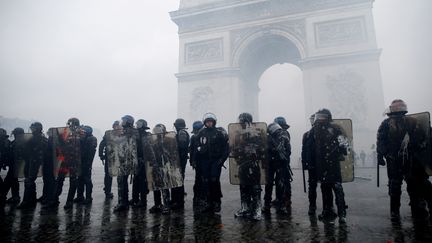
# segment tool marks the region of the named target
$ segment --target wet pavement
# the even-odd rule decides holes
[[[423,225],[414,226],[410,214],[405,186],[402,200],[401,215],[402,219],[400,225],[392,225],[389,216],[389,199],[387,195],[386,176],[385,169],[381,169],[381,188],[376,188],[376,168],[364,168],[356,169],[356,181],[344,184],[345,197],[348,205],[346,225],[325,223],[307,215],[308,206],[307,195],[303,191],[301,170],[294,170],[292,216],[276,216],[273,208],[271,216],[257,222],[234,218],[234,214],[240,205],[238,186],[229,185],[228,170],[223,170],[222,181],[223,189],[222,210],[221,214],[204,214],[194,215],[192,208],[192,197],[193,171],[188,171],[186,178],[186,189],[187,193],[185,209],[168,215],[155,215],[147,212],[153,204],[152,192],[148,197],[148,209],[131,208],[123,213],[113,213],[113,208],[117,202],[117,197],[110,201],[106,201],[103,192],[103,167],[94,167],[93,178],[94,187],[93,204],[89,206],[75,204],[73,210],[64,210],[63,206],[65,202],[68,184],[66,180],[59,208],[55,210],[43,210],[39,204],[32,210],[18,210],[8,205],[0,217],[0,242],[127,242],[132,241],[145,242],[432,242],[432,227]],[[40,177],[37,181],[38,195],[40,195],[42,184]],[[115,179],[113,185],[113,192],[117,191]],[[318,213],[322,199],[318,198]],[[19,191],[23,192],[23,183],[21,182]]]

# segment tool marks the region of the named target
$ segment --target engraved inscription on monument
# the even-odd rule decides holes
[[[327,47],[331,46],[352,44],[364,42],[367,40],[367,37],[365,25],[365,21],[363,17],[357,17],[355,18],[344,19],[331,21],[316,23],[315,26],[316,45],[318,48],[323,47]]]
[[[214,39],[196,42],[189,43],[185,44],[185,64],[195,64],[212,62],[223,61],[223,38],[218,38]]]

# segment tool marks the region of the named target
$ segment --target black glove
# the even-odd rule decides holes
[[[384,156],[382,154],[378,154],[377,156],[377,160],[379,165],[384,166],[386,165],[386,163],[384,159]]]
[[[100,156],[100,159],[102,163],[102,165],[105,165],[106,156]]]
[[[221,167],[225,167],[224,164],[225,161],[220,160],[219,162],[218,160],[218,165]]]

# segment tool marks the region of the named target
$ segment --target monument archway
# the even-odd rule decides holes
[[[189,125],[195,120],[199,120],[205,112],[211,111],[218,115],[220,125],[225,125],[236,120],[239,113],[246,111],[258,116],[258,81],[264,70],[277,63],[291,63],[298,66],[303,72],[303,79],[306,114],[310,114],[323,107],[329,108],[335,117],[353,119],[356,148],[368,150],[375,139],[375,133],[380,121],[384,103],[379,62],[381,50],[377,48],[372,12],[373,0],[227,0],[181,0],[179,10],[170,13],[172,20],[179,26],[179,71],[176,75],[178,79],[178,116],[186,119]]]

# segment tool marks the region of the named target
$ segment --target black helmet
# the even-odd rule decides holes
[[[114,129],[119,129],[120,127],[120,122],[117,120],[113,122],[112,127]]]
[[[252,123],[253,119],[252,115],[249,113],[241,113],[238,118],[239,122],[242,123]]]
[[[215,114],[209,112],[209,113],[204,114],[203,119],[203,123],[205,126],[206,121],[212,120],[214,122],[214,126],[216,126],[217,119],[215,115]]]
[[[389,108],[390,109],[390,113],[387,114],[393,114],[397,113],[404,114],[408,113],[407,106],[407,105],[403,100],[399,99],[394,99],[396,100],[393,100]]]
[[[30,125],[30,130],[31,128],[32,133],[42,133],[43,127],[41,123],[39,122],[35,122]]]
[[[80,126],[80,122],[78,118],[71,118],[67,121],[67,125],[70,127],[78,127]]]
[[[157,134],[166,133],[166,129],[165,125],[161,124],[157,124],[153,129],[153,133]]]
[[[290,127],[287,123],[285,118],[281,116],[277,117],[274,120],[275,123],[279,124],[282,128],[286,130],[287,129]]]
[[[269,125],[267,129],[268,133],[271,135],[275,134],[278,130],[282,130],[282,128],[278,123],[274,122],[270,124]]]
[[[20,135],[23,135],[25,133],[23,128],[18,127],[14,129],[11,133],[13,135],[15,136],[13,137],[16,137]]]
[[[330,111],[330,110],[323,108],[324,109],[320,109],[315,115],[315,121],[326,121],[331,122],[332,120],[332,115]]]
[[[204,125],[202,121],[195,121],[192,126],[193,128],[192,134],[193,133],[197,133],[201,130]]]
[[[315,120],[315,114],[312,114],[309,119],[309,120],[312,126],[314,124]]]
[[[1,128],[0,129],[0,137],[4,137],[8,138],[10,136],[7,135],[7,131],[5,129]]]
[[[87,125],[82,127],[84,128],[83,129],[86,135],[87,136],[88,136],[92,135],[93,131],[92,127],[91,127]]]
[[[133,117],[129,115],[126,115],[121,118],[122,122],[122,127],[133,127],[134,123],[134,119]]]
[[[147,121],[143,119],[139,119],[136,123],[136,128],[138,129],[142,129],[146,130],[151,128],[148,127],[148,125]]]
[[[175,120],[174,125],[174,126],[177,130],[184,129],[186,128],[186,124],[184,119],[180,118],[179,118]]]

